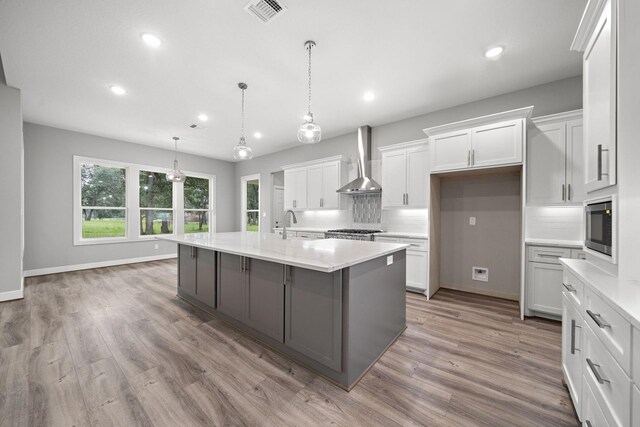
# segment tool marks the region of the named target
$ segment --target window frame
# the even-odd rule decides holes
[[[258,212],[258,232],[262,232],[262,224],[260,212],[261,200],[261,193],[262,189],[261,180],[260,174],[252,174],[252,175],[241,176],[241,229],[244,233],[248,230],[246,228],[247,222],[246,220],[248,212]],[[247,190],[246,188],[248,181],[252,181],[254,180],[258,180],[258,209],[247,210]]]
[[[140,189],[139,176],[140,171],[160,173],[168,173],[172,169],[155,166],[73,155],[73,246],[109,244],[147,241],[179,234],[184,234],[184,189],[183,184],[173,183],[172,208],[141,208],[139,193]],[[81,165],[86,163],[109,167],[115,167],[125,169],[125,237],[82,238],[82,208]],[[173,234],[166,234],[144,235],[140,234],[140,212],[145,210],[173,211]],[[216,175],[190,171],[183,171],[187,176],[209,180],[209,233],[216,233]],[[119,210],[124,208],[117,207],[110,209]]]

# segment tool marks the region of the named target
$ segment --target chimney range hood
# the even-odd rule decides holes
[[[358,175],[356,179],[350,182],[341,188],[336,192],[352,195],[365,194],[372,194],[381,193],[382,189],[379,184],[370,178],[371,172],[371,156],[370,152],[371,148],[371,128],[366,125],[358,128],[358,152],[359,154],[357,166],[357,171]]]

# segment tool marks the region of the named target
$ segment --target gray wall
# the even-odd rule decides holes
[[[30,270],[175,253],[175,245],[168,242],[147,241],[97,245],[73,246],[73,156],[76,155],[155,166],[168,167],[172,165],[173,151],[166,150],[49,127],[24,123],[25,154],[25,221],[27,225],[25,239],[25,270]],[[234,231],[236,196],[234,184],[234,163],[179,153],[180,169],[217,175],[216,195],[217,231]],[[158,250],[153,249],[157,242],[160,246]]]
[[[540,116],[582,108],[582,75],[562,80],[434,112],[374,127],[372,134],[372,159],[379,159],[378,147],[424,138],[422,129],[438,125],[509,110],[527,106],[534,105],[533,116]],[[260,173],[262,188],[271,188],[270,173],[279,170],[284,165],[307,161],[342,154],[348,159],[356,159],[357,153],[356,140],[357,136],[355,128],[353,133],[324,140],[320,143],[312,146],[299,146],[236,164],[235,194],[240,194],[240,176]],[[262,218],[263,224],[269,224],[271,191],[261,191],[261,210],[268,215]],[[350,176],[354,178],[355,170],[353,164],[349,164]],[[236,218],[236,229],[240,229],[240,214]],[[374,163],[373,178],[378,179]],[[238,197],[237,204],[237,212],[240,212],[240,201]],[[297,129],[292,129],[293,138]]]
[[[449,287],[472,292],[483,291],[518,300],[520,293],[521,215],[521,185],[519,175],[495,175],[497,176],[441,179],[441,208],[440,279],[442,287]],[[472,281],[471,275],[473,266],[489,268],[489,282]],[[470,216],[476,217],[476,226],[469,225]]]
[[[23,196],[23,140],[22,129],[21,96],[20,91],[0,83],[0,147],[2,147],[2,174],[5,178],[0,184],[0,198],[3,204],[0,225],[0,233],[2,237],[0,247],[0,300],[21,298],[22,284],[23,228],[22,204]]]

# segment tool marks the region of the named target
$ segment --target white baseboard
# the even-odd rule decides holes
[[[18,290],[0,293],[0,302],[14,300],[18,299],[22,299],[24,297],[22,288]]]
[[[66,272],[113,266],[137,263],[162,260],[177,258],[177,254],[168,254],[162,255],[123,259],[82,264],[46,268],[29,270],[25,270],[23,273],[23,277],[29,277]]]
[[[457,285],[445,284],[441,284],[440,287],[442,288],[461,291],[465,292],[478,294],[488,296],[515,301],[519,301],[521,295],[516,294],[501,292],[497,291],[466,287]]]

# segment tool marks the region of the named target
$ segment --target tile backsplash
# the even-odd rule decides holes
[[[525,238],[545,239],[568,240],[582,241],[583,236],[583,206],[575,207],[526,207]]]
[[[352,196],[352,217],[353,223],[368,224],[377,224],[381,223],[381,214],[382,210],[381,205],[381,194],[364,194],[360,195]]]
[[[428,218],[429,213],[428,209],[386,209],[382,211],[382,229],[395,232],[405,232],[423,234],[428,234],[429,225]]]

